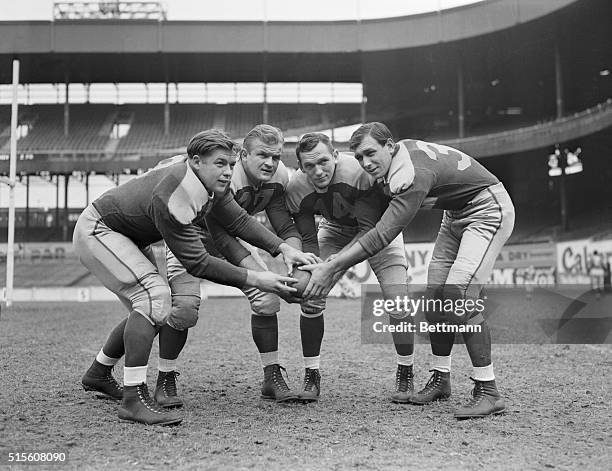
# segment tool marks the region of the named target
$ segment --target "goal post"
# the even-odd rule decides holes
[[[15,194],[16,172],[16,153],[18,117],[18,97],[19,69],[20,61],[15,59],[13,63],[12,99],[11,106],[10,154],[9,175],[8,179],[3,179],[3,182],[9,184],[8,224],[6,275],[6,279],[5,302],[7,307],[11,306],[13,298],[14,258],[15,215]]]

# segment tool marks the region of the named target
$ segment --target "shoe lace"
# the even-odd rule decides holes
[[[474,387],[471,392],[471,397],[468,402],[467,407],[472,407],[479,403],[483,398],[485,396],[485,392],[484,388],[483,383],[474,379],[474,378],[469,377],[474,383]]]
[[[120,391],[123,391],[123,387],[118,383],[112,374],[112,370],[109,370],[102,379],[104,381]]]
[[[306,371],[304,379],[303,388],[304,391],[312,391],[315,387],[319,387],[317,385],[317,373],[315,369],[310,369],[309,367]]]
[[[288,381],[288,375],[286,369],[280,365],[276,365],[276,366],[272,371],[272,380],[276,387],[280,390],[285,391],[289,391],[290,389],[284,379],[282,373],[284,372]]]
[[[439,386],[441,379],[441,373],[437,370],[428,370],[433,373],[423,389],[418,393],[421,394],[426,394],[434,390]]]
[[[157,403],[154,399],[149,396],[148,389],[145,383],[137,387],[137,394],[140,401],[146,408],[155,413],[160,414],[166,412]]]
[[[407,392],[410,388],[412,377],[411,373],[409,368],[403,365],[399,365],[396,374],[396,391],[401,392]]]
[[[162,381],[162,388],[166,396],[177,396],[177,389],[176,378],[181,374],[175,371],[170,371],[165,374]]]

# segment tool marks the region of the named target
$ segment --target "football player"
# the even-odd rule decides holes
[[[250,287],[281,294],[289,294],[295,290],[285,284],[297,280],[270,272],[247,270],[210,256],[202,243],[197,226],[209,212],[225,222],[229,231],[238,233],[247,240],[275,255],[281,252],[288,263],[304,263],[308,258],[269,231],[241,208],[227,189],[236,160],[235,145],[227,135],[217,130],[208,130],[195,135],[188,144],[186,157],[171,165],[161,166],[106,192],[86,208],[77,221],[73,239],[75,250],[83,264],[110,290],[116,294],[130,312],[128,318],[115,327],[104,346],[83,378],[83,384],[86,389],[104,392],[113,397],[122,399],[119,415],[121,419],[149,424],[175,424],[183,420],[177,412],[163,409],[149,395],[146,383],[146,369],[153,339],[171,312],[171,291],[166,281],[160,276],[149,245],[162,239],[192,275],[241,288]],[[111,373],[112,367],[125,352],[124,389],[120,388]]]
[[[312,271],[312,276],[303,296],[320,296],[327,291],[333,275],[381,251],[410,223],[419,208],[440,208],[445,211],[428,272],[428,291],[435,299],[452,300],[453,306],[468,305],[467,300],[477,301],[482,287],[490,276],[495,259],[512,231],[514,223],[514,208],[508,193],[498,179],[474,159],[464,153],[446,146],[411,139],[396,142],[385,124],[375,122],[362,125],[352,134],[350,147],[361,166],[373,177],[380,181],[391,198],[389,205],[376,227],[362,237],[348,250],[327,263],[302,268]],[[491,358],[491,343],[490,332],[481,312],[477,308],[462,317],[456,308],[455,313],[448,316],[443,312],[426,311],[427,318],[433,324],[466,323],[481,327],[463,335],[472,362],[474,387],[470,401],[455,411],[455,417],[459,419],[484,416],[504,412],[504,402],[497,389]],[[429,334],[433,356],[433,375],[424,388],[410,398],[410,403],[423,404],[449,397],[451,392],[450,371],[454,333],[439,331]]]
[[[328,136],[321,133],[308,133],[301,138],[296,147],[299,169],[293,176],[289,184],[286,195],[287,203],[302,237],[304,251],[318,253],[323,260],[334,257],[375,225],[382,214],[380,197],[375,195],[374,181],[352,156],[339,154],[334,148]],[[324,331],[324,320],[325,298],[303,303],[300,324],[305,373],[300,399],[305,402],[318,400],[320,393],[320,352]],[[377,277],[385,298],[407,295],[407,265],[402,233],[399,233],[380,251],[367,260]],[[394,332],[393,337],[397,354],[396,389],[391,399],[395,402],[406,403],[413,390],[413,364],[414,334]],[[391,324],[399,324],[408,313],[395,313],[390,317]],[[315,222],[315,214],[323,216],[317,228]]]
[[[289,179],[287,169],[280,160],[284,141],[282,133],[278,128],[264,124],[255,126],[245,137],[238,161],[231,179],[231,189],[236,201],[250,215],[265,211],[276,234],[289,245],[297,249],[301,249],[301,240],[285,204],[284,194]],[[176,360],[186,341],[188,328],[196,324],[200,302],[200,280],[189,274],[169,250],[168,255],[168,274],[170,285],[174,287],[172,313],[166,325],[162,327],[160,334],[160,369],[156,399],[162,404],[170,406],[183,404],[176,391]],[[243,291],[249,300],[252,312],[251,319],[252,337],[259,353],[264,376],[261,392],[263,398],[283,402],[297,400],[297,394],[289,388],[281,373],[284,368],[280,365],[278,347],[278,325],[277,314],[280,309],[279,297],[273,293],[265,292],[254,287],[244,287]],[[256,252],[244,246],[222,228],[224,221],[211,217],[209,221],[210,232],[203,226],[205,244],[210,251],[224,257],[235,265],[255,271],[267,270],[266,265]],[[319,260],[313,256],[311,260]]]

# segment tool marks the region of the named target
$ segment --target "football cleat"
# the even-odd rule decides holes
[[[264,380],[262,384],[261,393],[262,398],[274,400],[277,402],[282,402],[295,401],[298,397],[287,385],[282,375],[282,371],[287,371],[283,367],[278,364],[274,364],[264,367]]]
[[[456,419],[464,419],[484,417],[491,415],[500,414],[505,411],[505,404],[503,399],[497,390],[495,380],[487,381],[480,381],[469,378],[475,383],[472,392],[472,396],[467,404],[457,409],[454,415]]]
[[[420,405],[424,405],[435,401],[447,399],[451,394],[450,372],[441,372],[437,370],[431,370],[433,374],[423,389],[411,396],[409,400],[410,403]]]
[[[134,386],[125,386],[123,400],[118,415],[120,419],[135,422],[143,423],[149,425],[168,425],[179,424],[182,420],[181,415],[176,411],[170,411],[162,407],[158,404],[149,395],[147,385],[144,383]]]
[[[81,382],[85,391],[92,391],[105,398],[116,400],[121,400],[123,396],[123,389],[115,379],[112,374],[112,366],[103,365],[94,360],[91,366],[83,376]]]
[[[319,400],[320,392],[320,387],[321,375],[318,369],[305,368],[305,374],[302,389],[298,395],[298,399],[303,402],[315,402]]]
[[[396,374],[396,384],[395,391],[391,397],[391,401],[395,403],[400,403],[404,404],[408,402],[414,391],[413,378],[413,366],[399,365],[398,364]]]
[[[183,400],[178,396],[177,391],[176,378],[181,374],[175,371],[165,372],[159,371],[154,396],[156,402],[163,407],[168,408],[179,408],[183,406]]]

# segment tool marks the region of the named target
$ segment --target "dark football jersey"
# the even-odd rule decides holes
[[[357,227],[360,231],[365,232],[374,226],[381,214],[381,195],[375,195],[376,190],[370,177],[361,167],[354,157],[339,153],[331,183],[323,190],[319,189],[313,185],[304,172],[298,169],[291,179],[287,188],[286,196],[287,206],[292,214],[303,241],[303,250],[308,252],[319,253],[315,215],[320,215],[330,222],[346,226]]]
[[[209,255],[203,244],[198,227],[209,213],[214,215],[216,219],[227,221],[227,226],[230,230],[254,236],[274,254],[282,240],[270,233],[252,218],[236,203],[230,190],[220,195],[210,195],[189,165],[185,156],[178,156],[162,162],[154,169],[106,192],[93,202],[104,222],[109,228],[128,237],[139,247],[144,247],[162,239],[190,273],[195,276],[226,284],[242,287],[246,280],[246,271]]]
[[[268,182],[254,183],[249,178],[240,159],[234,169],[231,182],[231,189],[237,203],[251,215],[265,211],[272,227],[278,236],[284,240],[292,237],[301,238],[294,224],[285,202],[285,192],[289,179],[288,171],[283,163],[279,162],[277,170]],[[234,236],[223,229],[223,224],[217,224],[209,218],[209,226],[212,240],[220,253],[233,263],[237,264],[251,253],[237,241]]]
[[[447,210],[460,210],[482,190],[492,185],[499,183],[498,179],[473,158],[458,150],[442,145],[416,140],[403,140],[398,145],[386,177],[381,182],[384,193],[392,199],[377,225],[359,240],[365,251],[371,256],[389,244],[411,221],[419,209],[437,208]]]

